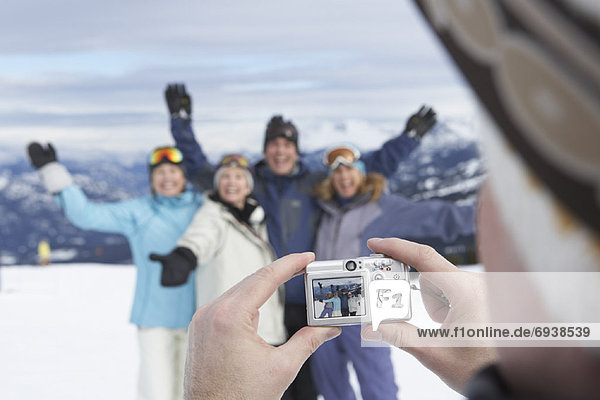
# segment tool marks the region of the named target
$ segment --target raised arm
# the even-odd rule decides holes
[[[184,84],[170,84],[165,91],[165,96],[170,115],[170,129],[177,148],[181,151],[184,156],[184,165],[186,169],[186,174],[188,178],[196,187],[200,191],[204,191],[212,188],[212,183],[213,167],[209,162],[200,145],[196,139],[191,124],[191,96],[187,93]]]
[[[404,161],[419,144],[421,139],[436,123],[436,114],[430,107],[422,106],[419,111],[410,116],[402,133],[394,138],[386,141],[380,149],[366,154],[362,158],[368,172],[377,172],[382,174],[387,177],[392,176],[396,171],[400,162]]]
[[[440,200],[431,200],[415,202],[398,195],[389,195],[381,200],[381,206],[383,210],[383,214],[366,227],[363,232],[363,237],[398,237],[428,244],[441,250],[444,246],[453,244],[464,238],[472,238],[475,234],[475,206],[459,206],[453,203]],[[361,252],[367,255],[369,251],[364,243],[361,246]]]
[[[475,206],[459,206],[450,202],[439,200],[430,200],[413,203],[417,211],[413,213],[412,219],[414,226],[418,226],[414,235],[407,236],[416,239],[420,237],[431,237],[439,239],[444,243],[451,243],[461,236],[471,236],[475,234]]]
[[[81,229],[127,234],[134,225],[134,220],[132,212],[133,207],[126,206],[124,202],[112,203],[95,203],[90,201],[80,188],[73,183],[72,177],[66,168],[57,161],[56,151],[50,143],[45,147],[35,141],[28,146],[28,154],[32,164],[38,171],[44,185],[49,192],[54,195],[57,202],[71,223]]]

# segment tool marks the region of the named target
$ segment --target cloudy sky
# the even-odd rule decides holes
[[[350,139],[372,148],[402,128],[407,116],[424,103],[431,104],[442,118],[471,118],[475,107],[468,88],[410,0],[264,1],[221,0],[129,1],[106,0],[101,2],[20,0],[3,4],[0,26],[0,158],[6,159],[20,155],[27,141],[53,141],[62,154],[93,157],[100,149],[131,155],[171,141],[163,92],[168,82],[185,82],[192,95],[194,126],[201,142],[209,152],[244,150],[260,152],[266,121],[277,112],[293,120],[300,130],[303,149],[317,148],[327,142]]]

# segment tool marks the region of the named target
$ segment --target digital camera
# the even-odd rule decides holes
[[[351,325],[371,322],[375,331],[381,321],[400,321],[410,319],[412,315],[410,285],[409,266],[380,254],[373,254],[369,256],[342,260],[315,261],[306,266],[305,285],[308,324],[314,326],[326,325],[330,326]]]

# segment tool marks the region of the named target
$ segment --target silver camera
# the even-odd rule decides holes
[[[315,261],[306,266],[305,282],[308,325],[317,326],[327,325],[329,326],[352,325],[371,322],[375,331],[381,321],[399,321],[411,319],[412,314],[411,307],[409,266],[380,254],[373,254],[369,256],[343,260]]]

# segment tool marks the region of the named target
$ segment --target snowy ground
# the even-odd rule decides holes
[[[135,399],[137,366],[136,328],[128,322],[135,277],[134,267],[91,264],[69,264],[44,267],[2,267],[0,273],[0,398],[4,400],[55,399],[66,400]],[[398,349],[393,349],[393,357],[402,399],[463,399],[460,395],[450,389],[411,356]],[[414,295],[413,315],[421,317],[425,314],[419,299]]]

